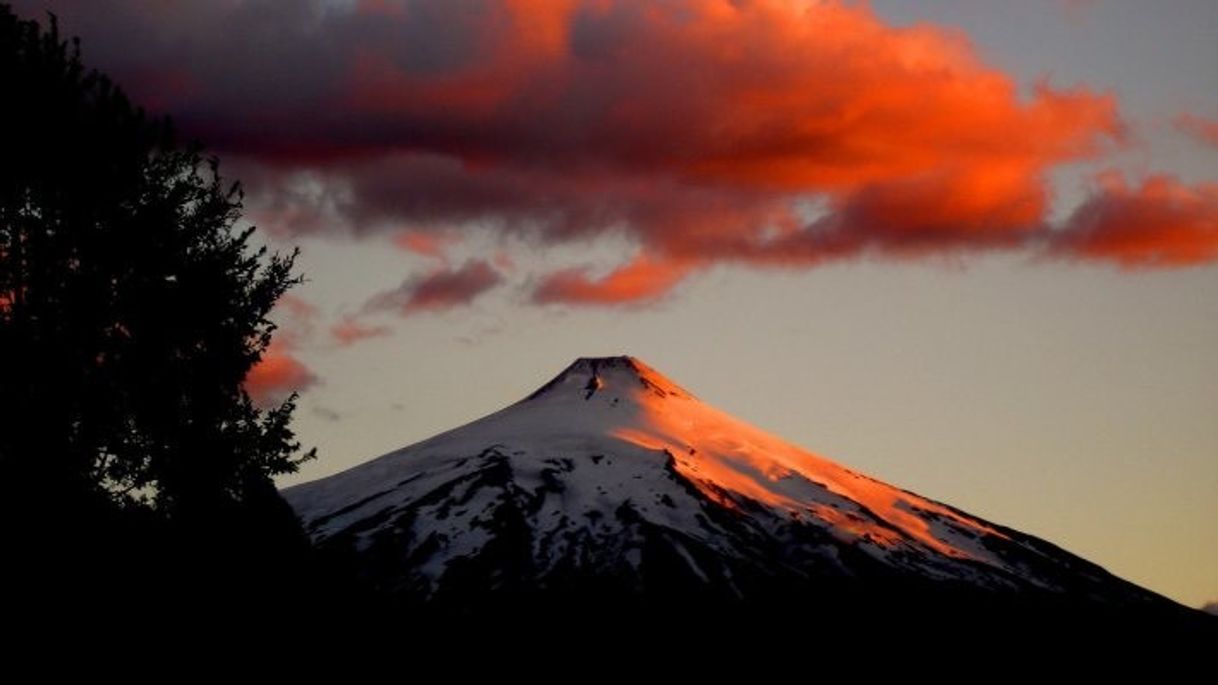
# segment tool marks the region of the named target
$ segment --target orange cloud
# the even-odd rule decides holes
[[[266,408],[274,407],[283,402],[294,392],[303,392],[318,382],[318,377],[296,355],[296,349],[312,335],[314,323],[319,314],[318,306],[294,294],[286,293],[276,303],[272,315],[278,327],[270,345],[264,350],[260,359],[249,371],[244,381],[245,390],[256,405]]]
[[[284,401],[293,393],[305,390],[317,382],[317,377],[300,361],[295,357],[289,345],[278,340],[274,340],[245,378],[244,385],[246,391],[255,404],[264,407],[273,407]]]
[[[458,67],[443,71],[419,71],[386,55],[365,50],[354,60],[346,99],[334,103],[371,119],[399,116],[416,126],[407,145],[389,128],[369,135],[372,155],[394,145],[452,155],[477,165],[531,163],[576,170],[590,163],[651,171],[659,169],[687,178],[764,187],[838,189],[899,179],[942,168],[978,167],[995,161],[1032,167],[1093,152],[1101,138],[1120,134],[1113,98],[1084,91],[1056,91],[1042,84],[1024,101],[1009,76],[980,62],[963,36],[927,24],[903,29],[886,26],[867,7],[831,1],[811,4],[774,1],[687,0],[659,5],[639,2],[496,3],[499,10],[474,19],[469,32],[486,41]]]
[[[369,326],[360,323],[352,317],[345,317],[331,327],[330,332],[332,337],[337,341],[340,346],[346,347],[367,339],[389,335],[392,331],[388,326]]]
[[[576,268],[561,271],[548,275],[534,293],[534,300],[541,303],[596,304],[616,304],[649,300],[664,294],[685,276],[689,266],[667,262],[657,261],[646,256],[640,256],[630,263],[617,269],[598,279],[589,279],[586,269]]]
[[[1177,129],[1190,135],[1200,141],[1211,146],[1218,147],[1218,120],[1202,117],[1187,113],[1183,113],[1176,117],[1174,122]]]
[[[655,298],[700,265],[721,261],[807,266],[869,252],[903,257],[945,251],[1021,248],[1042,228],[1048,204],[1047,174],[1056,164],[1095,156],[1124,136],[1114,98],[1080,88],[1056,89],[1043,82],[1024,95],[1009,76],[981,62],[964,36],[926,24],[902,29],[885,25],[867,7],[844,3],[730,2],[689,0],[662,5],[628,2],[503,4],[493,18],[478,19],[471,30],[486,41],[458,69],[422,72],[366,52],[354,65],[349,89],[338,105],[374,119],[412,122],[410,153],[397,148],[399,174],[353,171],[356,203],[372,214],[465,220],[498,218],[508,228],[520,224],[553,240],[624,229],[642,246],[643,258],[598,280],[576,266],[543,276],[533,298],[539,302],[609,304]],[[425,163],[408,161],[420,151],[461,161],[461,167],[433,166],[425,182],[407,181]],[[830,213],[816,221],[803,221],[795,205],[816,198]],[[390,177],[418,189],[419,201],[384,189]]]
[[[445,247],[452,242],[451,238],[434,233],[415,231],[405,231],[397,235],[393,241],[397,247],[422,256],[443,259]]]
[[[1098,191],[1074,213],[1063,230],[1054,236],[1053,248],[1058,254],[1080,259],[1110,261],[1126,269],[1185,267],[1218,261],[1218,184],[1187,185],[1170,176],[1153,176],[1138,186],[1130,186],[1120,174],[1110,173],[1101,177]]]

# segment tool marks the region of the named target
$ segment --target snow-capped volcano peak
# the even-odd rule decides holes
[[[637,359],[624,357],[580,358],[528,397],[488,416],[331,477],[286,490],[285,494],[319,544],[350,547],[389,588],[426,599],[474,576],[496,588],[511,574],[514,583],[540,588],[585,577],[611,578],[618,584],[646,586],[659,574],[741,596],[775,578],[894,576],[954,581],[977,587],[1058,591],[1083,586],[1092,593],[1130,593],[1132,588],[1095,567],[1046,543],[866,476],[780,439],[707,404]]]
[[[580,357],[548,383],[529,396],[527,400],[545,399],[549,400],[566,399],[580,394],[586,400],[601,391],[619,400],[637,398],[640,389],[646,390],[646,394],[662,398],[669,396],[692,397],[688,392],[650,367],[632,356],[614,356],[610,357]]]
[[[707,496],[726,507],[737,508],[741,499],[763,504],[798,520],[811,519],[828,525],[841,540],[885,548],[924,547],[949,556],[1002,563],[975,541],[982,536],[1004,536],[991,527],[938,504],[860,474],[781,440],[706,404],[639,360],[628,356],[579,359],[526,400],[570,405],[568,412],[600,414],[603,436],[670,457],[674,469]],[[862,515],[860,505],[871,515]]]

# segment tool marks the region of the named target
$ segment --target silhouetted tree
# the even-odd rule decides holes
[[[272,549],[300,532],[271,483],[271,476],[294,471],[304,458],[289,426],[295,398],[265,412],[253,405],[241,382],[266,349],[275,326],[266,317],[278,298],[300,280],[292,273],[295,254],[278,255],[250,245],[252,228],[239,230],[241,191],[221,180],[216,162],[197,147],[177,145],[169,121],[149,118],[104,76],[81,65],[78,43],[62,40],[53,17],[46,29],[0,5],[0,260],[0,500],[9,530],[9,565],[22,563],[17,539],[42,551],[57,543],[60,557],[120,549],[150,557],[149,549],[193,550],[192,565],[205,555],[226,569],[243,564],[242,555]],[[115,561],[104,558],[84,560],[83,576]]]

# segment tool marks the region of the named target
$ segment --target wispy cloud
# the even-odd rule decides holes
[[[586,268],[576,267],[549,274],[535,290],[534,300],[541,303],[596,304],[607,305],[651,300],[664,294],[684,277],[685,269],[679,264],[655,260],[645,255],[599,278],[590,277]]]
[[[1218,119],[1204,117],[1189,113],[1182,113],[1175,118],[1174,123],[1177,129],[1210,146],[1218,148]]]
[[[368,339],[390,335],[393,331],[388,326],[378,325],[369,325],[362,323],[352,316],[347,316],[342,318],[330,328],[330,333],[333,339],[342,347],[347,347]]]
[[[326,407],[318,405],[313,407],[311,412],[313,415],[330,422],[336,422],[342,420],[342,415],[336,411]]]
[[[408,277],[397,287],[377,294],[368,300],[364,307],[365,311],[395,311],[405,316],[426,311],[440,311],[468,304],[480,295],[503,282],[503,276],[487,262],[480,260],[470,260],[457,268],[441,267],[423,275]]]
[[[404,231],[394,237],[393,242],[399,248],[419,255],[443,260],[445,256],[445,249],[453,242],[451,237],[437,233],[418,231]]]

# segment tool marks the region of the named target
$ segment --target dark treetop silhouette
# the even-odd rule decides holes
[[[250,246],[251,229],[237,230],[242,193],[221,179],[215,159],[206,158],[198,147],[177,145],[169,121],[150,118],[104,76],[81,65],[78,45],[61,39],[53,16],[46,29],[0,5],[0,137],[0,349],[4,358],[0,380],[0,500],[16,530],[8,537],[8,572],[23,580],[60,581],[80,600],[116,592],[115,580],[147,593],[151,583],[183,589],[204,583],[213,588],[258,585],[261,571],[282,563],[300,539],[297,524],[276,493],[270,477],[293,471],[304,458],[289,426],[295,398],[267,411],[253,405],[241,383],[267,347],[274,327],[266,316],[279,297],[300,280],[292,272],[295,254],[278,255]]]

